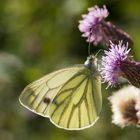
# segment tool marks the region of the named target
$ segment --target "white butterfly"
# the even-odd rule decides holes
[[[60,128],[66,129],[69,130],[79,130],[87,128],[93,125],[96,121],[97,120],[101,110],[102,106],[101,83],[101,78],[99,73],[97,69],[96,60],[95,56],[90,55],[87,59],[85,63],[71,67],[70,67],[53,72],[30,84],[24,89],[19,98],[20,103],[25,107],[34,112],[44,117],[48,117],[53,124]]]

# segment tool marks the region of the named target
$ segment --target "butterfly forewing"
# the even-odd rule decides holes
[[[19,99],[21,104],[30,110],[40,115],[45,117],[49,117],[48,114],[48,110],[51,103],[53,99],[64,84],[71,78],[76,74],[83,69],[84,69],[84,67],[83,65],[79,65],[77,66],[76,66],[64,69],[59,70],[49,74],[38,80],[30,84],[26,87],[25,88],[21,94]]]
[[[99,114],[101,110],[102,101],[101,94],[101,82],[99,74],[96,73],[94,74],[86,68],[77,73],[63,85],[54,98],[50,106],[49,113],[50,118],[53,123],[59,127],[66,129],[73,130],[77,130],[86,128],[94,124],[97,119]]]

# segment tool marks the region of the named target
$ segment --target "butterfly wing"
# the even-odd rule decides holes
[[[84,69],[84,66],[82,65],[76,65],[78,66],[71,67],[64,69],[59,70],[51,73],[34,82],[30,84],[26,87],[25,88],[22,92],[19,98],[20,103],[25,107],[32,111],[33,112],[45,117],[49,117],[48,114],[48,110],[51,103],[53,99],[64,84],[72,77],[77,73],[83,69]]]
[[[84,129],[91,126],[95,123],[98,118],[99,114],[101,110],[102,103],[101,90],[101,81],[100,77],[97,73],[93,74],[86,69],[84,69],[76,74],[63,85],[57,94],[54,98],[50,106],[49,112],[50,120],[57,126],[64,129],[73,130],[77,130]]]

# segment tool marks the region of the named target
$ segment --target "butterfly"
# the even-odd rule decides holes
[[[97,60],[95,56],[91,55],[87,59],[84,64],[80,64],[53,72],[26,86],[22,92],[19,98],[20,103],[26,108],[37,114],[41,115],[41,116],[49,118],[52,123],[56,126],[68,130],[79,130],[87,128],[95,124],[99,117],[101,110],[102,106],[101,83],[101,77],[97,68]]]

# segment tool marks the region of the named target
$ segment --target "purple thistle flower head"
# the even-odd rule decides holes
[[[123,62],[128,58],[128,56],[130,49],[128,49],[128,44],[125,45],[121,40],[118,45],[116,45],[111,42],[110,43],[110,47],[112,47],[108,50],[110,51],[105,51],[105,56],[102,57],[102,63],[101,74],[104,81],[104,82],[108,82],[108,86],[114,86],[118,81],[118,77],[122,75],[122,71],[121,67]]]
[[[80,23],[79,26],[79,30],[83,33],[82,36],[87,38],[88,43],[89,42],[93,42],[96,45],[103,40],[102,30],[100,28],[101,25],[100,24],[101,21],[105,19],[108,15],[109,14],[107,8],[106,10],[106,6],[103,6],[103,8],[99,8],[98,6],[93,6],[95,7],[92,7],[88,9],[89,13],[82,16],[83,18],[83,20],[80,20],[79,23]]]
[[[117,43],[121,40],[126,43],[127,42],[130,44],[128,45],[133,45],[133,42],[130,36],[125,32],[119,28],[118,28],[113,24],[111,22],[107,22],[105,19],[109,14],[109,13],[105,5],[104,4],[103,8],[100,8],[97,6],[92,7],[88,9],[88,13],[84,15],[82,15],[83,19],[79,21],[79,29],[82,33],[82,36],[86,38],[87,38],[87,42],[94,43],[92,44],[96,45],[100,43],[105,43],[108,47],[110,44],[110,39],[113,43]]]

